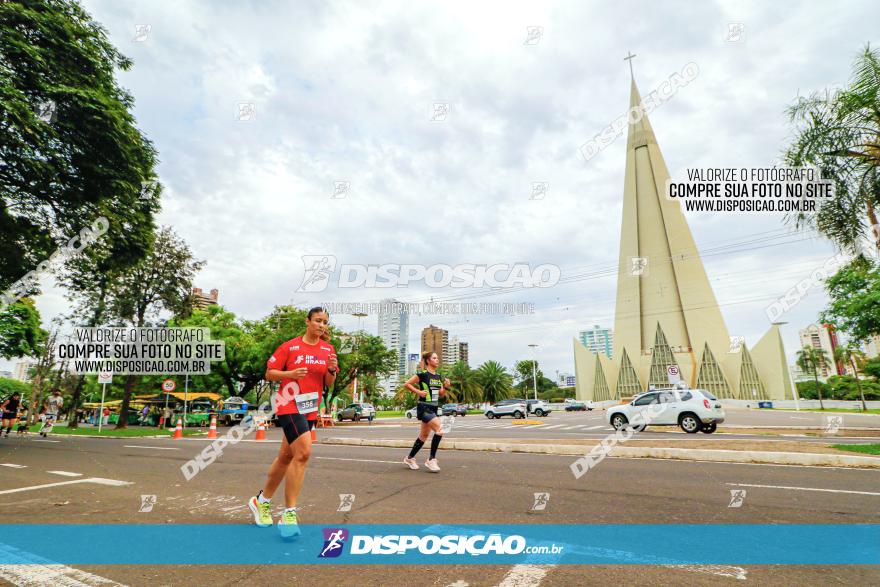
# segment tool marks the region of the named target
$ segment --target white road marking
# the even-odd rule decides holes
[[[600,425],[596,426],[592,426],[589,428],[587,429],[592,430],[601,429],[607,427],[604,425]]]
[[[397,464],[405,464],[401,461],[390,461],[380,460],[360,459],[346,458],[324,457],[319,456],[314,458],[318,459],[331,460],[351,461],[362,462],[386,463]]]
[[[45,484],[27,487],[0,491],[0,495],[22,492],[33,490],[60,486],[83,483],[92,483],[111,486],[123,486],[133,484],[130,482],[99,478],[93,478],[80,479],[68,481]]]
[[[55,440],[35,439],[33,439],[32,442],[38,442],[55,443],[59,443],[62,441]]]
[[[812,420],[812,418],[797,417],[793,416],[789,418],[791,419],[802,420]]]
[[[576,426],[568,426],[561,429],[564,430],[572,430],[580,427]]]
[[[71,477],[81,477],[82,475],[83,474],[73,472],[63,471],[45,471],[48,473],[62,476]]]
[[[13,468],[26,468],[26,466],[22,465],[15,464],[9,463],[0,463],[0,466],[3,466]]]
[[[6,564],[0,565],[0,579],[19,587],[125,587],[124,585],[103,577],[78,569],[55,563],[47,559],[4,545],[0,544],[0,559],[19,562],[22,564]]]
[[[563,424],[559,424],[555,425],[545,426],[544,427],[543,429],[547,430],[557,428],[564,426]]]
[[[553,565],[535,565],[521,564],[513,566],[497,587],[538,587]]]
[[[146,449],[167,450],[179,450],[179,448],[167,447],[163,447],[143,445],[123,445],[123,447],[128,448],[142,448]]]
[[[818,488],[767,485],[734,483],[727,483],[727,485],[745,487],[780,489],[822,492],[838,493],[864,495],[880,496],[880,493],[876,492],[870,492],[847,490],[842,490]]]

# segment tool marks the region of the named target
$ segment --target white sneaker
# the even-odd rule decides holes
[[[408,465],[410,469],[414,470],[418,470],[419,468],[415,458],[412,458],[406,457],[403,462]]]
[[[434,459],[430,459],[425,462],[425,466],[427,467],[429,471],[434,472],[440,472],[440,468],[437,462],[436,458]]]

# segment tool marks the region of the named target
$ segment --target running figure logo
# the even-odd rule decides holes
[[[344,544],[349,535],[348,530],[342,529],[324,528],[322,531],[324,535],[324,545],[322,551],[319,555],[319,558],[327,558],[338,557],[342,553]]]
[[[534,503],[532,507],[532,511],[541,511],[545,509],[549,501],[549,493],[534,493]]]
[[[743,503],[746,496],[746,490],[730,490],[731,497],[730,502],[728,506],[730,508],[737,508],[741,507]]]
[[[320,292],[326,289],[329,279],[336,267],[337,261],[335,256],[329,255],[304,255],[302,258],[305,269],[303,280],[296,292]]]
[[[339,494],[340,499],[340,503],[337,509],[338,512],[346,512],[351,511],[351,509],[355,500],[355,494]]]
[[[843,423],[843,415],[824,415],[825,425],[825,434],[837,434]]]
[[[443,434],[447,434],[451,432],[454,426],[455,420],[455,416],[440,416],[441,431]]]
[[[157,495],[141,495],[141,504],[139,509],[139,513],[147,513],[152,511],[153,507],[157,502]]]

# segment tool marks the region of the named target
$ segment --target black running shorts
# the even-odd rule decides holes
[[[308,421],[305,416],[301,414],[285,414],[277,416],[278,425],[282,427],[286,439],[289,444],[294,442],[297,438],[303,434],[307,434],[314,427],[315,421]]]
[[[417,418],[422,422],[427,423],[437,416],[438,405],[436,405],[424,402],[419,402],[417,405]]]

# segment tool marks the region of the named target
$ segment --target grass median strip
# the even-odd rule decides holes
[[[835,444],[831,447],[840,450],[860,453],[874,455],[880,455],[880,444]]]
[[[111,438],[124,438],[158,436],[172,436],[173,430],[165,430],[160,428],[148,427],[140,427],[117,429],[108,427],[102,428],[100,435],[97,428],[88,427],[70,428],[63,424],[61,425],[55,425],[51,431],[50,436],[61,435],[96,436]],[[194,436],[206,433],[204,429],[183,429],[184,436]],[[35,424],[28,429],[32,433],[37,433],[42,424]]]

